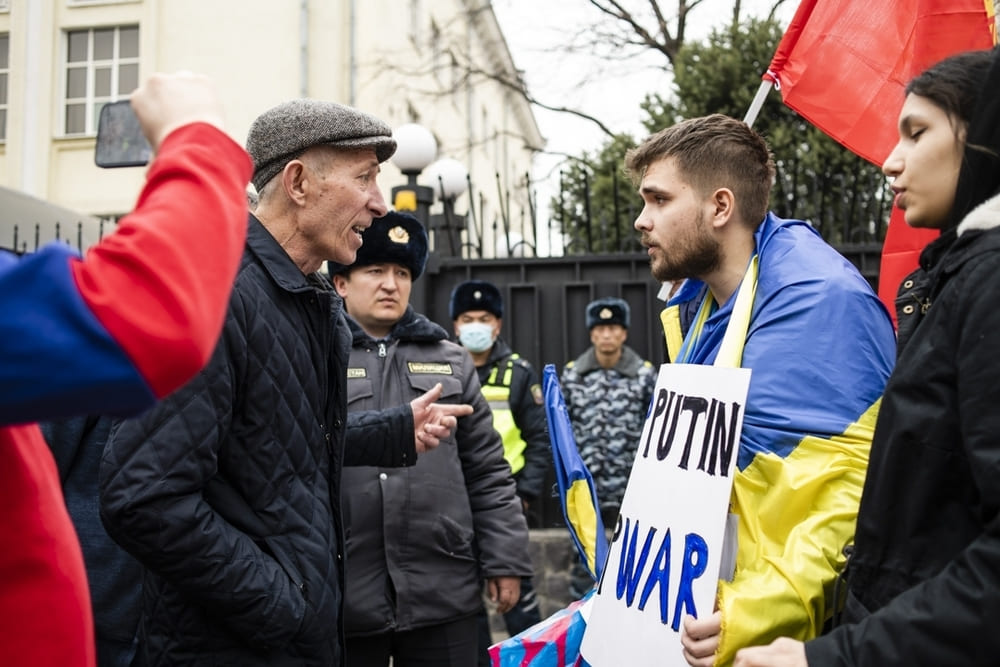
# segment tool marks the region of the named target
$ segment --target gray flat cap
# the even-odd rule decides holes
[[[314,99],[302,98],[283,103],[261,114],[252,124],[248,134],[246,149],[254,161],[253,183],[258,191],[291,161],[313,146],[326,145],[349,149],[373,147],[380,163],[386,160],[397,150],[391,128],[378,118],[344,105]]]

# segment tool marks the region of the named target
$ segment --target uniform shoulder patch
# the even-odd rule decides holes
[[[541,385],[536,383],[530,387],[530,391],[534,400],[536,404],[541,405],[544,403],[543,396]]]
[[[411,362],[406,363],[410,374],[416,374],[453,375],[452,364],[444,362]]]
[[[362,367],[363,368],[347,368],[347,378],[350,379],[359,378],[363,378],[367,377],[366,369]]]

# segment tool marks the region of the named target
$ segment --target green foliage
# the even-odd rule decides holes
[[[767,139],[775,156],[777,175],[771,202],[772,209],[778,216],[808,220],[833,244],[882,240],[890,206],[886,182],[879,169],[842,147],[781,102],[779,93],[773,90],[753,126]],[[675,60],[673,89],[668,95],[649,94],[641,105],[648,117],[643,125],[651,133],[687,118],[716,113],[742,118],[749,107],[783,32],[781,26],[774,20],[751,19],[737,26],[714,31],[705,41],[685,44]],[[570,250],[589,247],[596,252],[634,248],[635,234],[631,226],[641,205],[634,189],[621,173],[622,160],[632,138],[617,135],[595,155],[585,155],[564,173],[563,207],[554,199],[551,209],[571,239]],[[590,211],[591,242],[587,244],[587,200]],[[618,197],[613,199],[611,184],[617,180]],[[608,236],[597,232],[606,228]]]

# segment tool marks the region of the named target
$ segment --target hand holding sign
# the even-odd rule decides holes
[[[721,632],[722,613],[717,611],[712,614],[699,619],[692,616],[685,617],[682,624],[681,639],[684,657],[691,667],[712,667],[715,655],[719,645],[719,636]]]

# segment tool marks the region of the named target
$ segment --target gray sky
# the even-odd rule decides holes
[[[614,131],[628,131],[639,139],[644,131],[640,123],[642,113],[639,105],[648,91],[669,89],[670,77],[663,69],[664,57],[654,54],[625,63],[609,64],[588,56],[553,52],[554,48],[565,43],[576,27],[589,24],[597,13],[586,0],[493,0],[494,9],[517,67],[524,70],[529,87],[535,97],[542,101],[577,108],[597,117]],[[562,113],[549,112],[536,106],[535,114],[547,143],[546,151],[576,155],[599,148],[605,139],[604,134],[590,122]],[[689,14],[689,39],[700,39],[731,18],[732,0],[705,0]],[[546,179],[538,188],[539,213],[542,220],[548,200],[557,192],[559,157],[543,155],[537,159],[534,179]],[[743,0],[744,16],[765,14],[773,0]],[[799,2],[787,0],[779,16],[787,23]],[[759,81],[748,81],[747,85],[756,88]],[[635,5],[638,0],[626,0],[625,5]],[[669,0],[663,6],[674,4]]]

